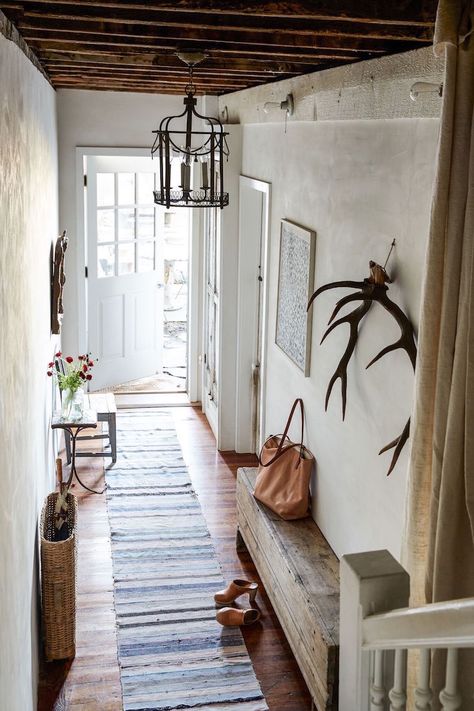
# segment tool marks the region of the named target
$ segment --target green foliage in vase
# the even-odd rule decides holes
[[[68,390],[73,394],[88,381],[92,379],[91,369],[93,368],[94,363],[89,354],[79,355],[76,360],[72,356],[63,357],[60,350],[55,355],[53,360],[48,365],[47,375],[50,377],[56,376],[59,387],[63,391]],[[62,367],[57,368],[60,362]]]

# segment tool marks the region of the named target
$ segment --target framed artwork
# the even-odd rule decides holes
[[[308,378],[310,371],[311,331],[312,320],[307,312],[307,305],[313,290],[315,259],[315,245],[316,233],[284,219],[281,223],[278,289],[276,327],[275,342],[292,361],[303,371],[304,375]]]

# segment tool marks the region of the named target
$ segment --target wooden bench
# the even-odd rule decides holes
[[[339,561],[312,518],[289,522],[283,520],[253,498],[257,468],[242,468],[238,470],[237,485],[238,528],[237,535],[237,550],[248,550],[255,564],[306,682],[318,711],[337,708],[339,625]]]
[[[107,433],[84,435],[77,436],[77,440],[93,440],[104,439],[109,441],[101,451],[94,450],[92,451],[86,451],[82,449],[76,451],[75,457],[111,457],[112,463],[116,463],[117,455],[116,422],[116,413],[117,411],[114,394],[112,393],[90,393],[84,395],[84,406],[86,410],[94,410],[97,414],[97,422],[107,422]],[[71,464],[71,444],[69,435],[65,432],[65,441],[67,464]]]

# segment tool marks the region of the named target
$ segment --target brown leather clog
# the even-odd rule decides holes
[[[236,626],[243,626],[250,625],[256,622],[260,619],[260,612],[255,609],[246,609],[246,610],[228,607],[224,607],[216,612],[216,620],[223,626],[229,627]]]
[[[237,579],[230,582],[228,586],[223,590],[217,592],[214,596],[215,602],[220,606],[228,605],[234,602],[240,595],[248,594],[250,603],[254,601],[258,590],[258,583],[240,579]]]

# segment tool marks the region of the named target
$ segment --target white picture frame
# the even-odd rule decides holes
[[[305,377],[309,377],[310,371],[312,320],[311,316],[307,311],[307,305],[313,291],[314,281],[316,232],[285,219],[281,219],[277,305],[275,333],[275,343],[298,368],[303,372]]]

